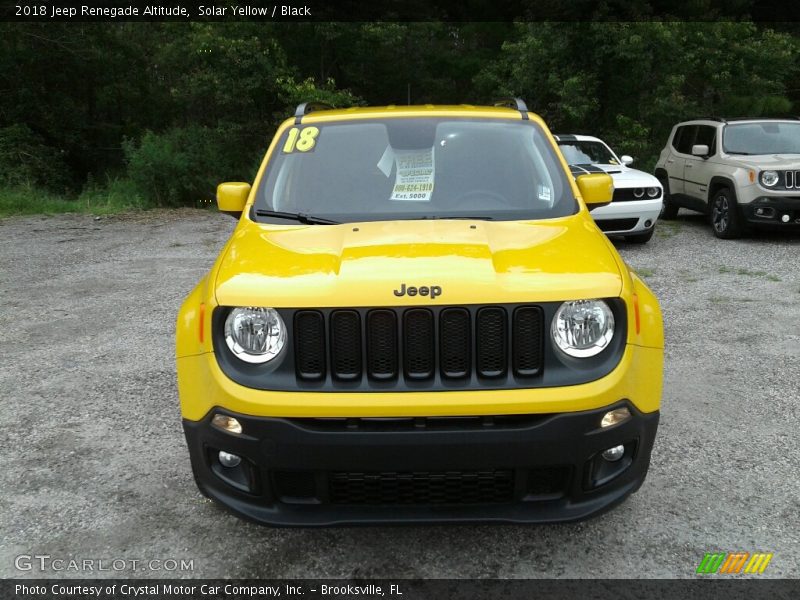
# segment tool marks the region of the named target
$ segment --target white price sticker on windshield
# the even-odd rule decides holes
[[[397,170],[395,182],[390,199],[397,201],[419,201],[426,202],[430,201],[434,187],[435,170],[433,148],[420,150],[394,150],[394,156]]]

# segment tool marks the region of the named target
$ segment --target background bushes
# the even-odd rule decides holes
[[[277,125],[303,100],[321,100],[335,105],[429,103],[489,103],[501,96],[521,96],[555,131],[603,136],[620,153],[633,154],[640,168],[650,169],[673,123],[703,115],[772,116],[791,114],[800,99],[800,25],[723,21],[668,22],[652,21],[612,22],[602,13],[596,23],[585,13],[586,22],[388,23],[0,23],[0,189],[21,189],[18,200],[34,189],[97,205],[99,194],[108,192],[118,204],[120,192],[131,196],[127,205],[192,206],[213,197],[216,184],[224,180],[251,180]],[[649,15],[647,1],[635,5]]]

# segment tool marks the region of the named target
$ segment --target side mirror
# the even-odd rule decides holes
[[[217,203],[219,211],[238,218],[243,211],[251,189],[251,184],[242,182],[226,182],[218,185],[217,190]]]
[[[705,157],[709,156],[709,146],[702,144],[698,144],[692,146],[691,154],[694,156]]]
[[[606,174],[595,173],[577,176],[576,180],[578,187],[585,204],[590,211],[601,206],[611,203],[613,196],[613,180],[610,175]]]
[[[634,162],[634,158],[629,155],[622,155],[620,158],[622,164],[626,166],[628,166]]]

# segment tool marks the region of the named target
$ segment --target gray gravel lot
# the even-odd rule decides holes
[[[0,528],[0,576],[88,576],[92,573],[16,571],[13,560],[20,554],[44,554],[63,559],[194,559],[194,570],[175,575],[210,577],[691,577],[705,551],[770,551],[776,554],[764,576],[800,578],[800,449],[800,390],[800,235],[763,235],[741,241],[717,241],[699,216],[682,215],[675,223],[663,223],[646,247],[618,244],[623,257],[646,278],[661,300],[665,318],[667,346],[662,420],[648,479],[640,491],[610,513],[585,523],[541,526],[470,526],[343,528],[318,530],[264,528],[236,519],[201,496],[194,486],[180,423],[173,358],[174,317],[182,299],[208,269],[235,224],[229,217],[205,211],[181,210],[122,215],[95,220],[91,215],[0,219]],[[135,571],[137,577],[165,576],[165,571]]]

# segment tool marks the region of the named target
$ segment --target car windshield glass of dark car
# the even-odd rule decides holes
[[[603,143],[592,141],[560,141],[559,147],[568,164],[573,165],[607,164],[616,165],[619,163],[616,158]]]
[[[532,121],[491,120],[448,118],[386,118],[296,125],[287,130],[280,139],[259,186],[255,207],[259,220],[270,221],[265,212],[299,213],[338,222],[438,218],[467,218],[505,220],[523,220],[555,218],[575,214],[578,206],[555,151],[541,127]]]
[[[723,139],[723,147],[726,152],[734,154],[756,155],[775,154],[800,154],[800,122],[796,123],[765,121],[763,122],[734,124],[730,124],[725,127]]]

